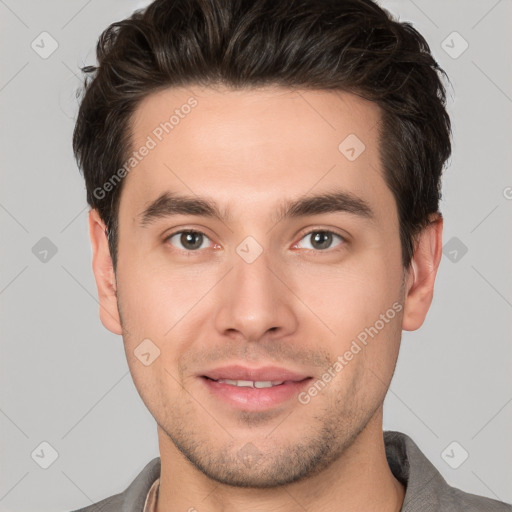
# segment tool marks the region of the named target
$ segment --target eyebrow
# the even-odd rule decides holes
[[[335,192],[304,196],[296,200],[283,202],[278,209],[278,219],[296,218],[321,214],[342,212],[349,213],[370,221],[375,221],[375,213],[366,201],[350,192],[340,191]],[[147,227],[158,219],[170,217],[176,215],[188,215],[214,218],[222,222],[229,221],[230,215],[227,209],[221,210],[215,202],[207,198],[179,194],[166,191],[148,205],[137,217],[142,228]]]

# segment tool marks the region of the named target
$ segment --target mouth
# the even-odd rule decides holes
[[[258,411],[267,410],[289,401],[298,395],[308,384],[314,378],[282,369],[269,367],[257,370],[238,366],[233,366],[210,371],[199,376],[210,395],[215,400],[236,408],[241,408],[247,411]]]
[[[261,381],[243,380],[221,379],[213,379],[207,376],[202,376],[206,379],[216,382],[238,387],[247,387],[259,389],[276,387],[285,384],[291,384],[299,382],[310,379],[312,377],[307,377],[299,381],[290,380],[282,381]]]

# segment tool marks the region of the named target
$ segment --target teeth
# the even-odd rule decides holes
[[[223,379],[219,379],[218,382],[224,383],[240,387],[266,388],[276,386],[281,384],[285,381],[257,381],[237,380]]]

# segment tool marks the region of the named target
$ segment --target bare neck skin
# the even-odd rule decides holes
[[[382,408],[378,409],[372,419],[351,445],[327,468],[315,475],[291,484],[274,488],[259,489],[234,487],[213,481],[196,469],[181,453],[159,427],[158,431],[161,459],[161,474],[156,512],[198,511],[203,512],[291,512],[309,510],[321,510],[325,512],[353,512],[357,511],[374,512],[400,512],[405,494],[405,488],[393,475],[387,462],[382,434]]]

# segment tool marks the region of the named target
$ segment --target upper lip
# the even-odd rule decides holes
[[[310,376],[296,372],[283,368],[272,366],[268,366],[257,368],[251,368],[240,365],[230,365],[209,370],[202,374],[201,376],[216,380],[222,379],[256,381],[302,381]]]

